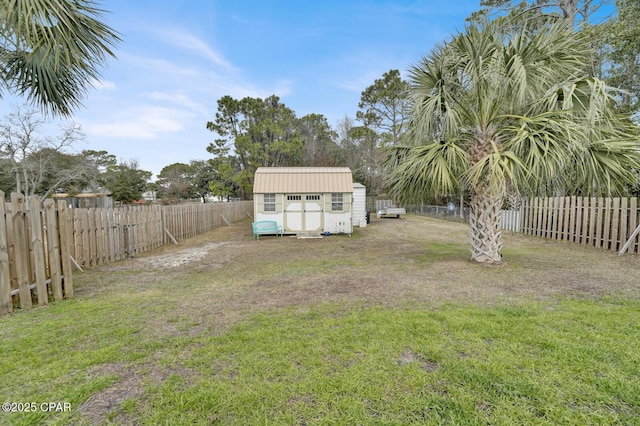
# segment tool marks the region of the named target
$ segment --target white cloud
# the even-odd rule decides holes
[[[90,136],[109,138],[140,139],[154,139],[159,135],[165,133],[178,132],[184,130],[184,127],[182,119],[184,115],[182,111],[175,109],[150,106],[145,106],[134,110],[128,111],[125,118],[119,117],[106,122],[84,121],[83,128]]]
[[[373,84],[375,80],[381,78],[383,72],[378,73],[374,71],[369,70],[360,74],[356,76],[350,76],[351,78],[336,82],[336,86],[340,88],[348,90],[348,91],[360,93],[367,87]]]
[[[256,83],[251,83],[238,76],[232,76],[202,75],[201,92],[206,92],[207,96],[207,100],[212,100],[212,104],[221,97],[227,95],[235,99],[241,99],[245,97],[260,98],[265,98],[274,94],[284,97],[292,93],[293,84],[291,80],[278,80],[270,87],[257,87]]]
[[[329,77],[326,83],[335,87],[356,93],[360,93],[368,87],[374,84],[375,80],[382,78],[383,74],[392,69],[398,69],[403,79],[407,79],[407,74],[406,69],[411,65],[410,60],[404,61],[397,60],[401,56],[401,52],[395,51],[396,57],[370,49],[363,48],[356,53],[351,54],[351,56],[340,59],[341,62],[346,62],[347,66],[340,67],[339,65],[334,66],[334,71],[328,73]]]
[[[276,82],[276,84],[273,93],[281,97],[287,96],[288,95],[292,93],[292,88],[293,84],[291,80],[280,80]]]
[[[206,112],[207,107],[201,103],[193,100],[188,96],[182,93],[176,92],[165,92],[153,91],[155,92],[144,93],[142,96],[149,99],[160,102],[166,102],[178,106],[185,107],[190,110],[199,113]]]
[[[203,40],[188,32],[177,28],[173,28],[171,29],[167,29],[157,32],[161,37],[173,45],[189,50],[198,54],[208,59],[214,63],[228,70],[235,69],[223,56],[210,46]]]
[[[90,83],[94,88],[100,91],[101,90],[107,90],[111,91],[116,90],[116,85],[114,82],[110,81],[101,80],[93,79]]]
[[[187,76],[193,76],[198,74],[198,71],[194,69],[182,66],[175,65],[174,63],[161,59],[150,58],[124,54],[119,55],[131,63],[133,67],[139,67],[150,70],[155,74],[160,73]]]

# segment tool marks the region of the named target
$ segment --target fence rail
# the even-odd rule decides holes
[[[38,197],[30,197],[27,201],[22,194],[11,194],[11,202],[5,202],[5,194],[0,191],[0,274],[0,314],[11,312],[15,307],[28,308],[35,304],[46,305],[50,299],[59,300],[73,297],[72,269],[105,264],[149,251],[158,247],[200,234],[225,224],[229,224],[247,217],[251,213],[253,204],[249,201],[226,203],[177,205],[173,206],[134,206],[99,208],[69,208],[65,201],[45,200],[43,204]]]

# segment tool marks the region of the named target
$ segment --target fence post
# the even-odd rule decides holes
[[[572,221],[574,218],[573,210],[575,206],[572,203],[572,197],[568,196],[564,200],[565,206],[564,212],[563,235],[563,240],[570,241],[571,229],[570,231]]]
[[[530,230],[531,222],[530,218],[531,210],[531,197],[522,199],[521,210],[523,216],[522,227],[522,233],[526,234],[530,234]]]
[[[638,212],[637,197],[630,198],[629,209],[629,214],[630,214],[628,222],[629,226],[629,230],[634,229],[634,231],[637,226]],[[636,243],[637,242],[633,241],[630,247],[630,252],[636,252]]]
[[[584,239],[585,242],[582,244],[589,245],[595,245],[595,220],[596,198],[594,197],[589,198],[585,197],[584,198],[583,208],[584,212],[583,214],[584,218],[584,231],[586,232],[587,238]]]
[[[3,222],[0,222],[0,314],[5,314],[11,312],[13,308],[11,293],[10,272],[6,224],[5,192],[0,191],[0,218]]]
[[[68,210],[66,202],[63,200],[58,202],[59,231],[60,233],[60,250],[62,261],[61,260],[64,288],[64,297],[69,299],[74,297],[74,293],[72,273],[71,254],[71,249],[73,242],[73,224],[70,210]]]
[[[603,207],[603,198],[591,197],[591,218],[592,220],[590,225],[591,245],[598,247],[600,246],[600,238],[602,234],[602,229]]]
[[[124,252],[122,238],[123,234],[124,212],[123,207],[117,207],[117,211],[114,207],[113,214],[113,224],[114,246],[114,251],[115,255],[114,260],[119,260],[124,258],[123,253]]]
[[[58,241],[58,229],[54,201],[50,199],[47,199],[44,204],[46,224],[47,244],[48,249],[49,267],[51,282],[51,287],[55,300],[62,300],[63,296],[61,280],[60,249]]]
[[[130,249],[130,241],[129,228],[129,224],[124,224],[124,228],[125,250],[126,258],[131,258]]]
[[[559,239],[559,233],[561,228],[562,212],[562,197],[556,197],[552,199],[553,201],[553,206],[551,210],[551,232],[550,239]]]
[[[617,252],[618,250],[617,246],[618,246],[620,211],[620,198],[616,197],[612,201],[611,226],[610,238],[611,244],[610,250]]]
[[[24,196],[19,193],[12,193],[11,198],[12,222],[14,233],[15,260],[17,281],[21,308],[30,308],[32,304],[28,270],[28,257],[26,243],[26,236],[24,206]]]
[[[603,224],[602,245],[600,246],[605,249],[609,249],[609,242],[611,241],[610,234],[611,229],[612,205],[612,200],[609,196],[605,200],[605,212]]]
[[[542,224],[542,197],[535,197],[533,205],[533,226],[534,224],[532,235],[537,236],[542,236],[541,230],[543,225]]]
[[[34,195],[29,198],[29,209],[28,213],[31,226],[31,248],[33,252],[33,258],[34,264],[32,265],[35,273],[37,297],[39,306],[48,304],[48,292],[46,280],[44,250],[43,229],[40,208],[41,203],[39,197]]]
[[[89,222],[88,209],[77,209],[77,212],[80,212],[80,221],[82,232],[82,244],[83,248],[82,253],[83,259],[82,266],[89,267],[91,264],[90,235],[89,228]]]
[[[620,213],[619,238],[619,246],[621,247],[627,241],[629,234],[630,230],[628,228],[629,209],[628,208],[628,197],[623,197],[625,198],[621,198]]]
[[[586,243],[587,225],[587,217],[583,202],[586,199],[582,197],[577,197],[576,202],[576,225],[575,230],[574,237],[572,241],[585,245]]]
[[[542,199],[541,214],[541,236],[544,238],[548,238],[548,230],[547,223],[548,213],[548,209],[550,201],[549,197],[545,197],[547,198]]]

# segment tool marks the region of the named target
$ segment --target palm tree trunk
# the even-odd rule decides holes
[[[471,243],[471,249],[472,253],[471,260],[481,263],[498,263],[502,261],[501,248],[502,250],[501,226],[500,228],[501,216],[502,197],[494,192],[488,184],[483,184],[471,192],[470,209]]]
[[[480,263],[498,263],[502,261],[501,251],[502,247],[501,228],[501,209],[505,192],[503,188],[495,188],[487,181],[482,181],[470,187],[470,205],[471,247],[472,255],[471,260]],[[499,141],[492,140],[493,130],[483,127],[477,131],[477,137],[469,150],[470,163],[474,165],[493,152],[496,146],[500,146]]]

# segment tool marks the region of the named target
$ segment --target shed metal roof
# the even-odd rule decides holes
[[[253,191],[255,193],[322,193],[353,192],[352,173],[350,169],[346,167],[261,167],[256,170]]]

